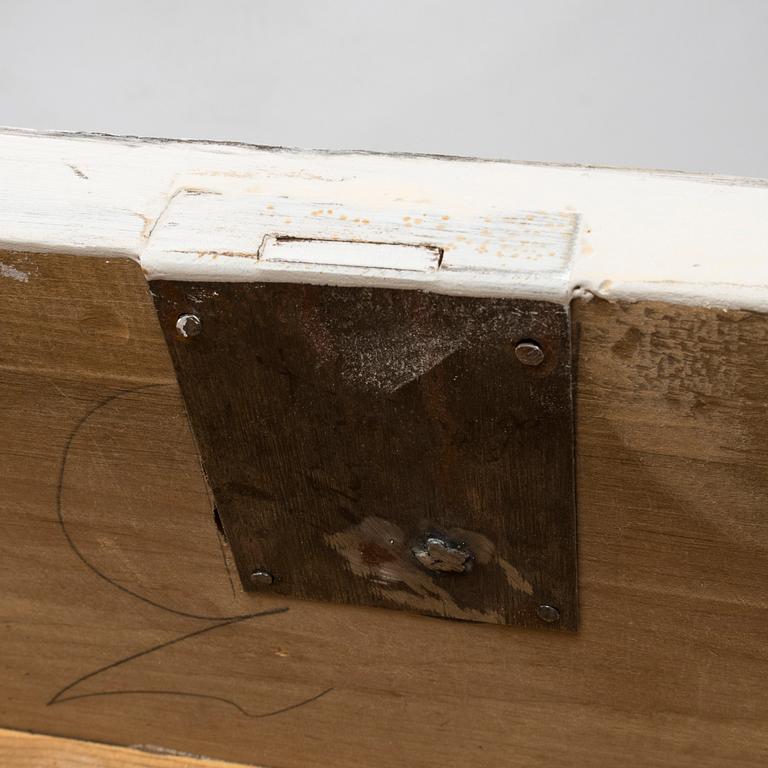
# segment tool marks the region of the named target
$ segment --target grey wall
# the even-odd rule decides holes
[[[0,125],[232,140],[295,146],[432,152],[521,159],[672,168],[768,177],[768,3],[764,0],[407,0],[124,0],[0,0]]]

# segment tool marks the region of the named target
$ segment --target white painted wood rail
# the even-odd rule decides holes
[[[148,278],[227,280],[278,280],[412,287],[441,292],[543,298],[565,303],[575,294],[591,293],[609,299],[657,299],[677,303],[768,311],[768,183],[756,180],[662,172],[541,165],[431,157],[297,151],[227,144],[39,133],[8,129],[0,132],[0,248],[90,254],[100,257],[128,256],[140,262]],[[1,279],[23,279],[2,268]]]

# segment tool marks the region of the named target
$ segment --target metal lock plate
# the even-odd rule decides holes
[[[571,346],[568,308],[547,302],[440,295],[408,290],[278,283],[197,283],[154,281],[151,288],[207,477],[245,589],[264,589],[304,598],[398,608],[435,616],[494,623],[577,628],[577,577]]]

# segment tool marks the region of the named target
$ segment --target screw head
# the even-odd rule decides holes
[[[182,338],[190,338],[198,335],[202,329],[202,323],[200,317],[194,314],[188,313],[179,316],[175,326],[178,333]]]
[[[268,586],[274,584],[274,578],[272,574],[264,570],[256,570],[250,574],[250,581],[257,586]]]
[[[518,342],[515,348],[515,354],[519,362],[527,366],[539,366],[544,360],[544,351],[538,343],[530,340]]]
[[[450,542],[438,536],[428,536],[425,540],[411,550],[418,563],[428,570],[438,572],[445,572],[462,573],[468,571],[472,564],[472,554],[460,544],[455,542]]]
[[[547,623],[553,623],[559,621],[560,617],[559,609],[547,604],[541,604],[536,609],[537,616],[543,621]]]

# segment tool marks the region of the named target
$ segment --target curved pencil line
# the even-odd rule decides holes
[[[209,694],[204,694],[193,692],[166,690],[139,689],[131,690],[127,689],[81,694],[61,699],[56,703],[63,703],[81,699],[117,695],[166,695],[206,699],[226,704],[233,707],[248,718],[260,719],[278,715],[316,701],[334,689],[328,688],[320,693],[296,703],[279,709],[264,713],[251,713],[235,702],[227,698]]]
[[[122,665],[141,657],[163,649],[193,637],[201,635],[224,626],[235,624],[252,618],[283,613],[289,611],[287,607],[269,609],[261,612],[223,621],[194,631],[173,639],[156,645],[128,656],[99,668],[78,678],[61,689],[49,700],[48,705],[54,704],[60,701],[62,695],[84,681],[111,669]]]
[[[196,636],[253,618],[288,612],[289,607],[282,607],[246,614],[223,617],[210,616],[181,611],[159,603],[119,584],[89,561],[78,547],[67,528],[63,513],[62,502],[65,476],[71,447],[79,432],[93,415],[111,403],[128,395],[170,385],[162,384],[152,384],[123,390],[104,398],[91,408],[77,421],[66,440],[59,473],[56,495],[56,512],[59,525],[71,550],[90,571],[113,587],[147,604],[173,614],[188,618],[218,622],[128,656],[85,674],[63,687],[47,702],[48,706],[94,697],[127,694],[158,694],[183,696],[208,699],[228,704],[247,716],[253,718],[268,717],[292,710],[315,701],[334,689],[329,688],[309,698],[268,713],[252,714],[233,701],[213,695],[188,692],[149,690],[124,690],[95,692],[63,697],[66,692],[71,690],[81,683],[111,669]]]
[[[101,400],[84,414],[77,422],[67,438],[59,471],[59,476],[56,495],[56,507],[58,522],[65,537],[70,547],[77,557],[97,576],[115,588],[152,606],[183,617],[212,621],[227,621],[235,619],[244,619],[256,614],[240,614],[232,616],[210,616],[183,611],[161,604],[130,589],[120,584],[104,573],[88,560],[78,547],[67,529],[62,509],[62,499],[64,487],[64,481],[70,450],[75,439],[90,418],[99,411],[114,401],[131,394],[169,385],[165,384],[152,384],[130,389],[122,390]]]
[[[124,690],[102,691],[76,695],[62,699],[54,703],[65,703],[83,699],[125,694],[132,695],[144,695],[149,694],[178,696],[214,700],[230,705],[248,717],[253,716],[236,703],[226,698],[213,695],[192,692],[165,690],[139,689],[131,690]]]

